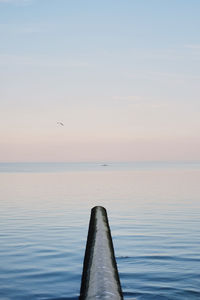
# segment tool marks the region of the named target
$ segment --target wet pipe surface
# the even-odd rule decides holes
[[[80,300],[105,299],[109,299],[114,300],[123,299],[122,291],[116,262],[111,234],[109,225],[108,220],[106,209],[100,206],[96,206],[91,210],[91,214],[86,247],[83,268],[82,279],[80,293]]]

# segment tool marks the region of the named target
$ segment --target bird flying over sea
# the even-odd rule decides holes
[[[61,122],[57,122],[58,125],[64,126],[65,125]]]

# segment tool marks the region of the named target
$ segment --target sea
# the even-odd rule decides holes
[[[0,163],[0,300],[77,300],[79,295],[83,263],[89,223],[91,208],[98,205],[105,207],[107,211],[124,299],[150,300],[200,299],[200,162],[128,162],[124,163],[108,162],[96,162],[92,163]]]

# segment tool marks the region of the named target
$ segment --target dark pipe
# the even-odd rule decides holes
[[[108,221],[106,209],[100,206],[96,206],[91,210],[91,214],[86,247],[83,268],[82,279],[80,293],[80,300],[92,300],[97,299],[101,300],[106,299],[120,300],[124,298],[123,297],[117,267],[112,240],[111,234]]]

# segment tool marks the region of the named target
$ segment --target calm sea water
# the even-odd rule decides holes
[[[61,164],[29,164],[0,164],[0,300],[47,299],[78,299],[84,254],[91,207],[101,205],[107,209],[122,287],[125,299],[200,299],[200,163],[113,163],[103,167],[100,163],[86,164]]]

